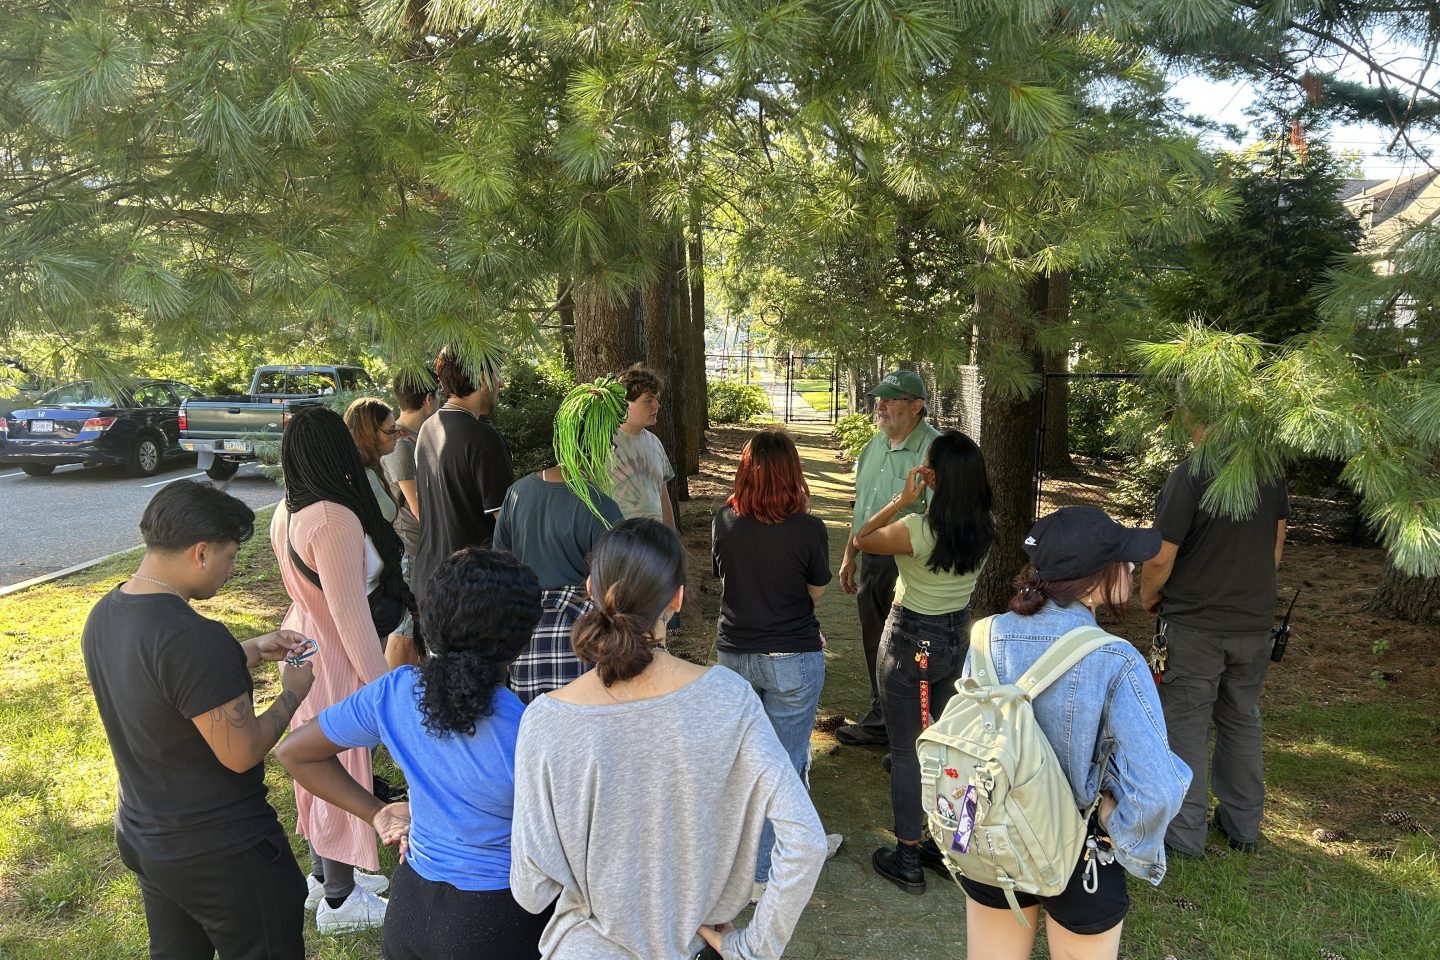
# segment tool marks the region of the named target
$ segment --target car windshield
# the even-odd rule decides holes
[[[114,398],[108,395],[94,392],[92,382],[83,381],[64,385],[43,395],[38,402],[40,405],[65,406],[107,407],[116,405]]]

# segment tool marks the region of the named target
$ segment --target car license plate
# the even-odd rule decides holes
[[[242,440],[225,440],[223,443],[223,449],[228,452],[249,452],[249,442]]]
[[[54,432],[54,422],[50,420],[31,420],[29,429],[32,434],[46,434]]]

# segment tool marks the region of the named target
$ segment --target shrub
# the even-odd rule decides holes
[[[504,385],[492,417],[496,427],[506,439],[510,447],[514,472],[517,478],[544,468],[554,462],[552,447],[554,418],[565,395],[574,385],[573,373],[561,367],[550,364],[535,364],[519,359],[508,362],[503,373]]]
[[[865,413],[854,413],[838,418],[831,435],[840,442],[843,450],[850,459],[856,459],[863,448],[877,432],[872,416]]]
[[[750,384],[743,384],[719,379],[708,384],[708,417],[711,423],[744,423],[769,414],[771,409],[768,397],[763,388]]]

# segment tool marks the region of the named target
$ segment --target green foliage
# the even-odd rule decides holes
[[[1180,323],[1199,315],[1221,328],[1277,343],[1317,325],[1317,288],[1327,272],[1343,257],[1355,251],[1363,228],[1338,199],[1344,180],[1341,163],[1319,142],[1301,154],[1285,139],[1270,139],[1226,159],[1222,168],[1239,201],[1238,217],[1214,226],[1185,250],[1179,261],[1188,269],[1166,274],[1151,290],[1151,301],[1162,319]]]
[[[708,420],[716,424],[744,423],[769,415],[771,409],[768,397],[764,389],[752,384],[745,384],[732,381],[721,380],[708,383]]]
[[[542,469],[556,462],[552,442],[555,429],[555,417],[566,395],[575,385],[572,373],[556,365],[516,359],[506,365],[504,372],[504,386],[492,416],[493,422],[509,443],[515,475],[519,477]]]
[[[832,431],[832,436],[840,442],[843,451],[852,460],[857,459],[861,451],[878,430],[871,415],[863,413],[854,413],[838,418]]]

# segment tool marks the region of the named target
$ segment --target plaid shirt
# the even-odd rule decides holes
[[[576,620],[591,608],[591,602],[582,586],[565,586],[541,591],[542,616],[532,633],[531,642],[510,667],[509,686],[526,705],[539,695],[560,688],[594,667],[576,658],[571,646],[571,630]]]

